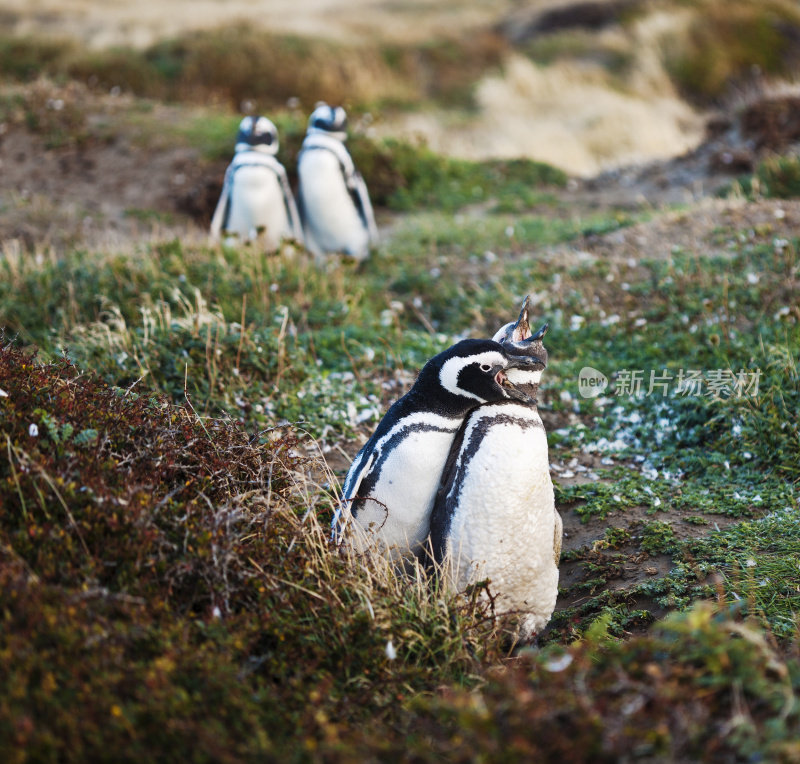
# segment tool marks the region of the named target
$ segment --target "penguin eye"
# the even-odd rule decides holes
[[[485,372],[489,372],[492,368],[490,364],[485,363],[480,366],[481,371]]]

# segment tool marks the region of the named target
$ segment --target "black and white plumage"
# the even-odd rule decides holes
[[[329,254],[345,254],[359,261],[364,260],[378,241],[378,232],[367,187],[344,144],[347,137],[347,118],[344,109],[319,103],[310,117],[307,132],[298,159],[298,198],[307,247],[319,260]]]
[[[372,436],[354,459],[345,481],[341,502],[333,523],[335,536],[358,553],[374,547],[394,559],[421,552],[428,538],[430,513],[443,469],[456,433],[471,409],[488,401],[527,400],[527,396],[508,382],[510,372],[518,367],[528,368],[536,363],[528,356],[507,354],[499,343],[489,340],[463,340],[430,360],[423,368],[411,390],[391,406]]]
[[[466,418],[452,445],[431,515],[431,549],[449,587],[462,592],[468,585],[489,579],[497,614],[515,613],[520,638],[527,641],[547,624],[556,605],[562,533],[562,521],[555,507],[546,435],[535,401],[541,375],[548,358],[542,342],[547,324],[531,336],[527,320],[528,302],[526,298],[518,323],[505,326],[495,336],[508,353],[518,353],[537,360],[536,366],[508,371],[509,380],[529,396],[527,400],[511,400],[488,403],[475,408]]]
[[[303,242],[302,229],[298,212],[285,169],[276,157],[279,145],[276,126],[264,116],[253,117],[248,116],[241,121],[236,141],[234,157],[226,170],[222,192],[211,222],[212,238],[235,237],[242,241],[254,241],[261,238],[268,249],[277,249],[282,239],[290,238]]]

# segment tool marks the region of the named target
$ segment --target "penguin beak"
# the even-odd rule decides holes
[[[529,307],[530,295],[525,297],[520,314],[516,323],[508,323],[496,332],[492,339],[502,344],[519,342],[530,336],[529,318]]]
[[[519,316],[515,324],[509,324],[499,330],[494,339],[502,345],[509,358],[508,368],[517,368],[529,371],[546,368],[546,351],[543,355],[537,352],[537,348],[533,347],[534,343],[541,343],[549,327],[548,323],[543,324],[537,331],[532,333],[529,322],[530,304],[530,295],[527,295],[523,302]],[[503,387],[508,390],[512,383],[508,383]],[[499,379],[497,383],[502,384]]]
[[[517,364],[517,358],[514,358],[513,362],[508,364],[505,368],[499,367],[495,375],[495,380],[499,386],[503,389],[508,397],[515,400],[519,400],[528,403],[535,402],[533,398],[525,393],[511,382],[504,371],[509,368],[530,368],[530,364]],[[530,360],[530,356],[529,358],[523,360]]]
[[[529,313],[530,295],[526,295],[516,324],[513,326],[507,339],[508,342],[520,342],[530,337]]]
[[[529,347],[530,341],[525,341],[512,346],[506,345],[505,348],[510,360],[507,368],[517,368],[525,370],[533,370],[537,368],[546,368],[547,364],[545,359],[532,353]],[[520,350],[526,353],[525,355],[518,355],[513,351]],[[529,339],[533,341],[533,337]]]
[[[533,344],[537,342],[541,343],[549,327],[548,323],[543,324],[535,333],[530,334],[526,316],[525,324],[527,328],[527,336],[520,340],[508,340],[501,343],[512,361],[509,367],[514,368],[530,369],[538,367],[547,368],[546,359],[536,354]]]
[[[544,323],[536,332],[526,339],[522,341],[527,344],[535,341],[539,341],[543,339],[549,328],[549,323]]]

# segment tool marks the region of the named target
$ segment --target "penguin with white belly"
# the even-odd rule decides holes
[[[548,623],[556,603],[563,523],[555,507],[545,430],[537,409],[536,396],[543,369],[547,363],[547,352],[542,343],[548,325],[531,334],[528,324],[528,301],[526,297],[518,322],[505,326],[495,336],[507,353],[528,358],[533,363],[508,370],[508,379],[527,397],[482,404],[468,415],[456,436],[445,466],[431,516],[431,551],[445,581],[454,591],[462,591],[470,585],[489,579],[496,615],[513,614],[518,638],[528,642]]]
[[[333,521],[334,538],[356,553],[374,549],[392,559],[408,558],[422,553],[429,534],[430,513],[443,470],[455,436],[466,415],[475,407],[488,402],[511,401],[529,402],[528,396],[508,381],[514,370],[539,368],[538,358],[516,350],[511,356],[496,341],[472,339],[462,341],[434,357],[424,366],[411,390],[391,406],[372,436],[354,459],[345,481],[341,501]]]
[[[302,228],[285,169],[276,157],[279,145],[276,126],[264,116],[248,116],[241,120],[236,140],[235,154],[225,173],[222,193],[212,218],[210,234],[213,238],[246,241],[262,240],[268,250],[277,250],[282,239],[292,238],[302,243]]]
[[[343,254],[362,262],[378,241],[378,232],[368,190],[345,145],[347,134],[347,117],[344,109],[319,102],[310,117],[306,135],[298,157],[298,199],[307,249],[320,260],[331,254]]]

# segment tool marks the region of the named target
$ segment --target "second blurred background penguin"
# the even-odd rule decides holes
[[[347,137],[347,117],[344,109],[319,102],[310,117],[307,132],[298,160],[298,197],[304,228],[306,246],[318,259],[330,254],[345,254],[360,262],[369,255],[370,247],[377,245],[378,233],[366,185],[344,144]]]

